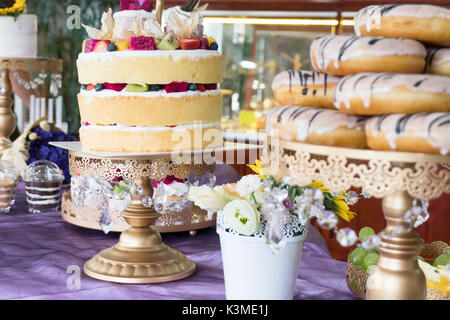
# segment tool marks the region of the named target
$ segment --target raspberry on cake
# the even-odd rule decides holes
[[[149,8],[142,6],[136,7],[134,1],[122,1],[122,11],[114,14],[110,11],[103,15],[101,30],[85,27],[92,38],[85,41],[77,62],[79,81],[83,86],[78,97],[82,125],[80,129],[80,138],[83,148],[90,150],[122,152],[156,152],[179,151],[217,147],[223,144],[220,126],[220,120],[222,109],[222,96],[216,85],[222,81],[222,56],[214,39],[202,34],[200,12],[184,12],[179,7],[166,9],[166,25],[161,27]],[[181,25],[179,21],[189,22]]]

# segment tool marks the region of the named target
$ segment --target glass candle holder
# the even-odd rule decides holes
[[[59,211],[61,204],[61,189],[64,176],[62,172],[56,164],[47,160],[38,160],[29,165],[24,176],[29,213],[38,213],[52,211]]]
[[[19,177],[19,170],[15,168],[13,164],[8,161],[0,160],[0,213],[9,213],[11,207],[15,202],[15,198],[17,182]]]

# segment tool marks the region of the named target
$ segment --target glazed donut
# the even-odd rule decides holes
[[[295,71],[290,70],[288,71],[284,71],[276,75],[272,83],[272,88],[276,101],[282,105],[308,106],[313,107],[334,109],[333,100],[333,89],[339,78],[322,73],[311,71],[305,71],[301,70]]]
[[[444,76],[424,74],[363,73],[344,77],[336,84],[334,92],[334,103],[336,108],[348,114],[359,115],[372,115],[398,113],[439,112],[450,112],[450,77]]]
[[[450,149],[450,112],[439,113],[397,114],[384,115],[370,118],[366,120],[365,127],[368,145],[371,149],[378,150],[390,150],[414,152],[435,153],[439,153],[443,155],[447,155]]]
[[[445,75],[450,76],[450,48],[429,48],[427,51],[427,58],[426,71],[427,73]]]
[[[426,53],[425,47],[420,43],[414,40],[401,38],[363,37],[349,36],[343,36],[327,36],[314,40],[311,45],[310,50],[311,62],[315,70],[325,73],[336,75],[345,75],[363,72],[386,72],[409,73],[419,73],[424,70]]]
[[[394,4],[388,5],[372,5],[358,11],[354,18],[354,28],[357,35],[383,36],[386,37],[403,37],[446,46],[450,46],[450,10],[446,8],[432,5]]]
[[[279,106],[270,110],[266,117],[266,131],[269,136],[276,137],[286,140],[303,142],[322,145],[347,147],[352,148],[363,148],[367,147],[364,129],[364,118],[354,116],[350,116],[334,110],[321,109],[305,107],[289,106]]]

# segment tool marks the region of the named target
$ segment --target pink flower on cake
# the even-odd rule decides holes
[[[121,0],[120,4],[122,12],[124,10],[144,10],[150,12],[152,11],[152,1],[150,0]]]

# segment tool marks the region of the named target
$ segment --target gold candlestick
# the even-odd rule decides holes
[[[382,206],[387,226],[381,235],[380,256],[367,281],[367,299],[426,299],[426,287],[425,278],[417,262],[417,256],[424,243],[415,231],[409,227],[412,222],[405,219],[405,213],[412,207],[413,199],[427,200],[439,197],[444,193],[450,193],[450,156],[405,152],[377,151],[323,146],[289,141],[268,139],[263,157],[265,168],[272,164],[272,170],[277,170],[280,175],[290,175],[298,185],[308,185],[313,181],[320,181],[333,192],[340,192],[354,187],[361,188],[369,195],[382,199]]]
[[[417,256],[425,243],[412,228],[409,232],[409,225],[403,218],[407,210],[412,207],[413,198],[403,191],[399,191],[385,196],[382,201],[382,205],[383,211],[387,224],[381,236],[382,243],[379,248],[380,254],[379,259],[375,267],[371,271],[367,281],[367,299],[372,300],[386,299],[391,300],[400,298],[409,300],[426,299],[426,280],[422,270],[418,267]],[[396,235],[396,228],[400,228],[401,232]]]
[[[62,59],[32,58],[0,58],[0,69],[2,73],[1,81],[0,104],[0,153],[7,148],[11,146],[11,142],[9,138],[15,129],[17,120],[14,111],[12,110],[13,102],[11,98],[12,92],[12,87],[10,77],[10,72],[19,70],[28,71],[55,72],[62,72]]]
[[[9,75],[10,73],[9,69],[6,68],[2,70],[1,86],[2,86],[0,97],[0,152],[6,149],[11,146],[11,142],[9,138],[14,131],[16,127],[16,117],[12,109],[13,101],[11,98],[12,91],[12,87]]]

